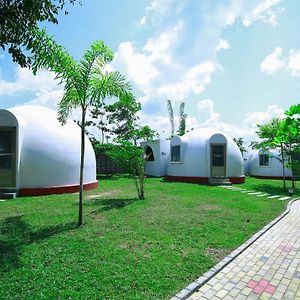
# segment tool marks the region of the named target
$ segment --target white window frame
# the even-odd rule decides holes
[[[267,168],[271,167],[271,158],[269,154],[267,153],[259,153],[258,160],[258,164],[260,168]],[[261,160],[261,156],[267,156],[268,158],[268,164],[260,164]]]

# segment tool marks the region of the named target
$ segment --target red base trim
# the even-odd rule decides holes
[[[209,182],[209,178],[207,177],[197,177],[179,176],[166,176],[166,179],[170,181],[177,181],[182,182],[204,184],[208,184]],[[245,177],[243,176],[241,177],[230,177],[229,180],[230,180],[232,184],[240,184],[245,182]]]
[[[245,183],[245,176],[241,176],[243,177],[229,177],[229,181],[230,180],[232,184],[240,184]]]
[[[254,175],[250,175],[250,177],[252,177],[262,179],[270,179],[279,180],[283,180],[283,177],[281,176],[266,176]],[[289,176],[285,177],[286,180],[291,180],[293,179]]]
[[[46,195],[55,194],[74,193],[79,192],[79,185],[70,185],[68,186],[59,186],[40,188],[22,188],[18,190],[18,195],[21,196],[33,196]],[[98,181],[96,181],[96,182],[84,184],[84,190],[89,190],[94,189],[98,187]]]
[[[166,179],[170,181],[177,181],[191,183],[197,183],[208,184],[209,182],[209,178],[207,177],[197,177],[179,176],[166,176]]]

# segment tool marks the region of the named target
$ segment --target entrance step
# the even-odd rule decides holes
[[[15,199],[17,194],[14,192],[0,192],[0,199]]]
[[[232,184],[230,180],[225,178],[209,178],[209,184],[212,185],[216,185],[214,186],[219,185],[228,185],[226,186],[232,185]]]

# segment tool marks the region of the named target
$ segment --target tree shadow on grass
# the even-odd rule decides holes
[[[194,185],[207,186],[211,186],[207,183],[201,182],[194,181],[196,182],[190,181],[185,181],[177,180],[179,181],[170,180],[164,177],[162,177],[160,181],[162,183],[178,184],[179,183],[190,184]]]
[[[123,173],[117,173],[115,174],[97,174],[97,180],[117,180],[121,178],[131,178],[133,177],[129,174]]]
[[[85,205],[90,206],[102,206],[96,210],[92,212],[94,214],[99,212],[108,211],[114,209],[118,209],[123,208],[136,202],[140,200],[136,198],[98,198],[100,199],[95,199],[87,204]]]
[[[250,188],[256,191],[258,191],[271,194],[282,195],[288,195],[288,191],[283,189],[283,187],[278,186],[274,186],[270,184],[257,184]],[[294,194],[295,195],[300,195],[300,194],[299,190],[296,190]]]
[[[15,216],[7,218],[0,223],[0,271],[8,271],[22,266],[20,259],[23,249],[25,246],[41,241],[54,235],[74,229],[77,227],[75,222],[65,224],[61,224],[47,227],[37,231],[30,225],[23,220],[21,216]]]
[[[103,180],[118,180],[119,176],[112,174],[97,174],[96,176],[98,181]]]

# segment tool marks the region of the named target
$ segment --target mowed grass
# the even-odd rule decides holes
[[[100,179],[99,188],[85,195],[84,208],[84,226],[76,229],[78,195],[55,195],[42,197],[22,198],[0,203],[0,299],[168,299],[209,269],[218,261],[245,241],[284,210],[286,203],[280,201],[251,196],[217,187],[180,183],[170,183],[158,178],[151,178],[146,180],[146,200],[137,200],[133,181],[127,178],[112,177]]]
[[[254,191],[265,193],[271,193],[269,194],[288,196],[288,190],[284,191],[283,188],[283,180],[276,179],[276,180],[254,178],[252,177],[247,177],[245,183],[239,186],[243,188]],[[300,182],[296,181],[295,183],[296,187],[295,192],[294,190],[293,196],[298,197],[300,196],[300,189],[299,191]],[[288,188],[292,186],[292,184],[291,180],[287,180],[286,183],[286,188]]]

